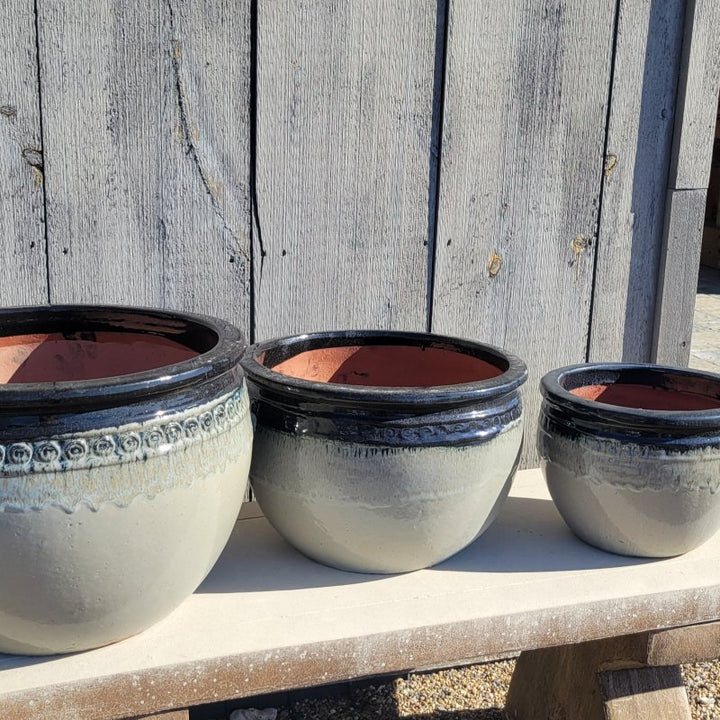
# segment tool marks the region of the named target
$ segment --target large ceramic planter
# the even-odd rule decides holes
[[[520,359],[491,347],[464,340],[422,334],[363,331],[326,333],[291,337],[260,344],[249,350],[244,361],[257,420],[251,483],[263,511],[278,531],[299,550],[320,562],[347,570],[384,573],[407,571],[436,564],[468,545],[491,523],[508,492],[522,442],[521,402],[518,391],[527,374]]]
[[[607,364],[573,366],[549,372],[541,381],[543,399],[538,437],[538,447],[549,490],[558,509],[570,528],[582,539],[602,549],[621,554],[654,557],[678,555],[692,549],[714,534],[720,523],[720,378],[708,373],[654,365]]]
[[[143,309],[79,306],[0,310],[0,652],[31,654],[67,652],[98,646],[135,634],[166,615],[197,587],[218,557],[231,532],[246,489],[252,434],[246,386],[239,360],[245,346],[237,330],[224,322],[204,317]]]

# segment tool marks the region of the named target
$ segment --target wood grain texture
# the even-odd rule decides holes
[[[655,633],[642,633],[557,647],[525,651],[520,654],[511,681],[505,711],[510,720],[556,720],[563,718],[590,720],[682,720],[690,717],[687,697],[678,665],[651,667],[644,667],[649,661],[663,658],[663,648],[680,657],[685,655],[694,634],[686,632],[692,628],[676,628]]]
[[[660,3],[649,0],[620,0],[614,68],[610,107],[592,312],[589,360],[594,362],[609,361],[646,362],[651,358],[654,325],[648,320],[654,316],[664,217],[664,203],[672,144],[676,90],[683,39],[684,0],[676,0]]]
[[[597,680],[597,672],[602,665],[608,662],[625,666],[637,665],[637,658],[643,656],[647,641],[647,633],[624,637],[607,639],[556,647],[525,651],[520,654],[513,673],[506,701],[505,712],[509,720],[555,720],[559,718],[590,720],[604,720],[602,696]]]
[[[343,328],[398,328],[422,330],[426,327],[428,204],[430,188],[433,92],[436,34],[436,3],[429,0],[338,3],[331,0],[288,1],[258,4],[257,131],[257,225],[254,240],[256,331],[257,339],[303,331]]]
[[[661,262],[658,278],[652,361],[682,366],[688,365],[698,269],[701,251],[703,223],[720,85],[720,44],[717,40],[717,28],[720,23],[720,6],[712,0],[689,0],[686,7],[683,46],[677,94],[675,127],[666,205]]]
[[[250,207],[249,200],[249,78],[250,44],[249,1],[139,3],[104,0],[93,5],[92,13],[83,5],[55,0],[39,1],[41,75],[47,151],[45,156],[51,301],[140,303],[215,314],[234,321],[246,332],[249,328]]]
[[[678,666],[670,666],[622,670],[613,672],[600,673],[598,679],[604,699],[604,720],[692,720],[687,695]]]
[[[450,9],[432,330],[474,338],[513,350],[527,362],[525,465],[536,464],[535,430],[539,404],[538,380],[550,368],[585,360],[587,342],[614,23],[615,3],[516,0],[501,4],[452,2]]]
[[[720,88],[720,43],[717,38],[720,25],[720,4],[715,0],[688,0],[686,12],[682,63],[679,81],[674,146],[669,185],[670,189],[686,189],[707,188]]]
[[[671,665],[712,660],[717,658],[720,645],[720,622],[711,622],[649,633],[647,657],[648,664],[656,666]]]
[[[690,190],[667,190],[665,227],[659,275],[652,360],[657,363],[684,366],[689,363],[693,314],[696,294],[706,196],[706,189]]]
[[[0,66],[0,264],[3,280],[0,284],[0,306],[43,303],[47,301],[47,283],[44,230],[44,205],[42,143],[41,139],[34,3],[30,0],[8,0],[0,4],[0,47],[3,51]]]

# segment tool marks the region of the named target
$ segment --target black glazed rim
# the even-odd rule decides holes
[[[497,347],[461,338],[425,333],[373,330],[349,330],[296,335],[279,338],[256,344],[248,348],[243,359],[243,366],[249,379],[259,386],[282,391],[285,396],[294,397],[297,401],[314,400],[324,403],[393,408],[408,407],[441,407],[500,398],[517,390],[527,380],[527,368],[520,358]],[[474,382],[428,387],[400,387],[372,386],[310,381],[281,374],[262,364],[257,358],[264,354],[275,365],[302,352],[347,345],[403,345],[441,349],[467,354],[490,363],[504,371],[494,378]]]
[[[691,379],[702,382],[707,391],[700,394],[720,400],[720,376],[705,371],[646,363],[599,363],[574,365],[552,370],[541,378],[541,394],[550,408],[556,410],[564,420],[601,428],[613,428],[635,431],[643,430],[687,434],[699,431],[720,429],[720,408],[704,410],[655,410],[631,408],[586,399],[572,394],[570,390],[587,385],[623,383],[643,385],[687,392],[694,392],[684,383]]]
[[[40,333],[117,332],[145,333],[171,339],[200,353],[195,357],[176,363],[136,373],[79,381],[31,383],[9,383],[0,385],[0,414],[16,413],[30,414],[42,411],[67,413],[77,409],[82,412],[140,401],[155,395],[193,386],[218,377],[238,366],[246,345],[239,330],[229,323],[213,317],[196,314],[140,307],[105,305],[52,305],[0,309],[0,337]]]

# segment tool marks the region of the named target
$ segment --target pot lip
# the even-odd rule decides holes
[[[684,378],[700,378],[716,385],[720,393],[720,376],[710,372],[688,368],[648,363],[607,362],[603,363],[586,363],[566,366],[552,370],[541,378],[541,394],[545,400],[567,411],[579,413],[593,420],[613,422],[635,428],[649,426],[660,428],[690,430],[718,426],[720,422],[720,408],[701,410],[659,410],[625,407],[588,399],[575,395],[561,385],[564,380],[570,378],[583,379],[572,388],[596,384],[610,384],[622,374],[628,374],[632,379],[625,381],[653,386],[632,375],[648,374],[661,382],[672,376]]]
[[[75,329],[114,332],[140,332],[172,339],[184,330],[198,329],[209,330],[217,336],[217,341],[210,349],[191,358],[175,363],[135,373],[84,380],[0,384],[0,414],[10,411],[26,413],[44,409],[65,413],[76,408],[86,410],[140,401],[150,396],[192,386],[217,377],[239,365],[246,344],[238,328],[226,321],[208,315],[138,306],[102,304],[59,304],[0,308],[0,337]],[[123,326],[122,321],[135,321],[140,327]]]
[[[285,336],[254,344],[246,349],[243,359],[243,366],[248,377],[255,383],[271,388],[282,388],[283,392],[301,399],[316,399],[324,402],[387,405],[421,406],[431,404],[446,404],[499,398],[518,389],[527,380],[527,369],[525,363],[515,355],[495,346],[467,339],[431,333],[383,330],[339,330]],[[279,373],[261,364],[256,358],[268,350],[298,346],[297,354],[308,350],[368,344],[436,347],[472,355],[493,364],[500,360],[508,368],[495,377],[474,382],[427,387],[355,385],[313,381],[297,378]]]

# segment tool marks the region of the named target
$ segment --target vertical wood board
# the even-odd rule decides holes
[[[0,47],[3,51],[0,66],[0,264],[3,281],[0,285],[0,306],[6,306],[43,303],[47,301],[47,281],[44,230],[43,156],[40,124],[39,95],[34,4],[31,0],[8,0],[0,4]]]
[[[526,438],[524,463],[536,465],[535,430],[539,404],[538,381],[542,374],[553,367],[585,361],[603,155],[615,3],[516,0],[500,5],[455,2],[450,6],[435,283],[432,325],[434,331],[470,337],[504,347],[522,356],[531,371],[526,389]]]
[[[720,5],[712,0],[689,0],[686,7],[683,49],[678,87],[675,127],[668,188],[661,264],[659,269],[652,358],[654,362],[685,366],[689,361],[698,267],[701,253],[703,225],[720,85],[720,46],[717,30],[720,20]]]
[[[310,330],[369,327],[425,330],[430,174],[434,167],[431,151],[436,24],[436,2],[425,1],[336,3],[330,0],[258,3],[257,132],[257,225],[255,230],[254,275],[257,339]]]
[[[250,205],[249,200],[249,74],[250,44],[249,1],[139,3],[102,1],[89,8],[79,4],[40,0],[40,46],[44,120],[47,131],[46,176],[51,300],[148,304],[218,314],[249,330]]]
[[[689,363],[692,328],[692,320],[695,302],[706,196],[706,189],[689,190],[667,190],[665,229],[659,277],[655,327],[653,362],[686,367]]]
[[[715,129],[720,85],[720,4],[715,0],[687,0],[682,63],[679,81],[673,155],[668,188],[685,189],[707,188]]]
[[[594,362],[607,361],[648,362],[651,357],[657,281],[663,232],[665,196],[672,144],[676,89],[683,38],[684,2],[680,0],[659,3],[652,0],[620,0],[604,174],[592,314],[589,360]]]

